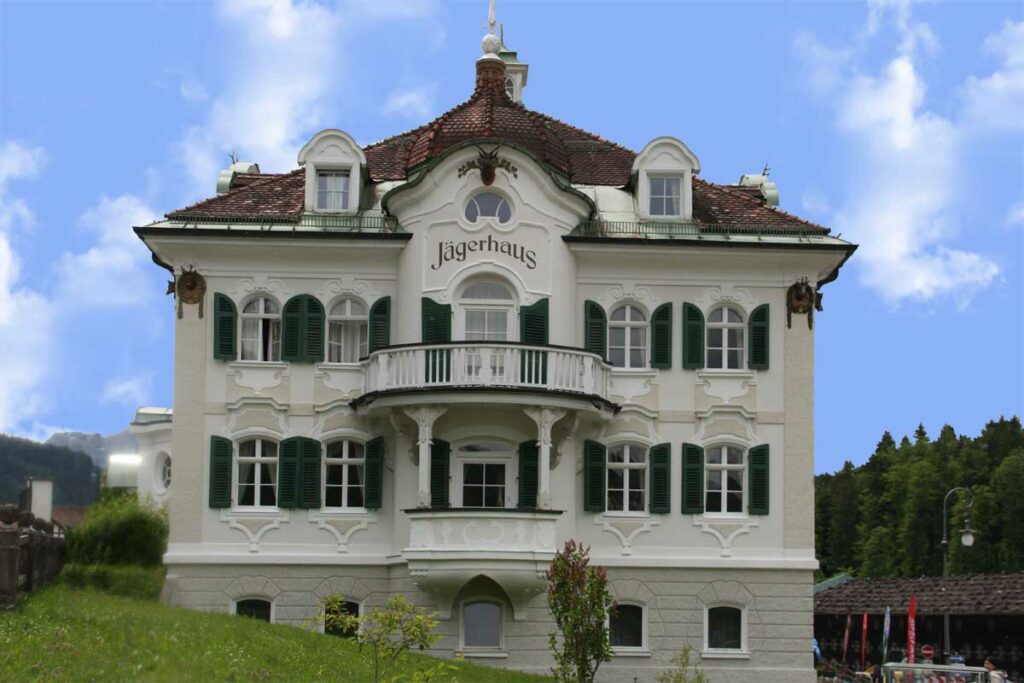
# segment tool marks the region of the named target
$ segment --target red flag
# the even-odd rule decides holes
[[[916,595],[911,597],[908,611],[907,634],[907,659],[908,663],[915,663],[916,637]]]
[[[862,626],[861,651],[861,670],[865,670],[866,654],[866,646],[868,631],[868,614],[866,611],[863,613]]]
[[[852,620],[852,615],[848,614],[844,633],[842,655],[842,660],[845,664],[846,661],[848,649]]]

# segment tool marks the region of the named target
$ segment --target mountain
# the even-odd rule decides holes
[[[95,433],[69,432],[61,432],[53,434],[45,443],[49,445],[61,447],[87,454],[91,458],[94,465],[102,470],[106,468],[108,456],[113,453],[129,453],[136,452],[138,447],[137,441],[127,428],[117,433],[106,436]]]
[[[54,481],[54,506],[82,506],[90,504],[98,498],[100,473],[89,455],[67,448],[4,435],[0,435],[0,503],[17,503],[19,495],[24,488],[26,479],[30,477],[50,479]]]

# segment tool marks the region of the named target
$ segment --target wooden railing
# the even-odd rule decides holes
[[[65,555],[65,538],[62,530],[51,523],[34,517],[30,512],[21,512],[14,506],[0,506],[0,608],[9,607],[16,603],[18,593],[39,590],[54,580],[62,568]]]
[[[375,352],[363,361],[365,372],[365,393],[431,388],[482,387],[532,389],[584,394],[607,399],[608,391],[609,366],[598,356],[581,349],[504,343],[469,342],[392,347]]]

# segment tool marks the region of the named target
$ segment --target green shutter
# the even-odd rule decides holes
[[[300,471],[299,467],[301,438],[294,437],[282,441],[279,448],[277,502],[279,508],[294,508],[298,506],[299,493],[298,495]]]
[[[769,465],[770,461],[769,446],[765,444],[750,448],[748,454],[749,482],[749,514],[754,515],[769,515]]]
[[[651,351],[650,364],[652,368],[668,369],[672,368],[672,303],[665,303],[656,308],[651,318]]]
[[[218,436],[211,436],[210,445],[209,476],[209,508],[228,508],[231,504],[232,477],[233,444],[230,439]]]
[[[228,296],[220,293],[214,293],[214,359],[236,361],[237,355],[236,331],[237,323],[237,316],[235,304]]]
[[[282,314],[282,344],[281,357],[283,361],[300,362],[318,362],[323,360],[324,348],[324,310],[322,304],[315,297],[306,294],[293,297],[286,302]]]
[[[434,439],[431,446],[431,467],[430,474],[431,508],[449,508],[450,448],[450,444],[446,441]]]
[[[309,509],[321,509],[321,459],[322,447],[319,441],[303,437],[300,442],[299,455],[299,466],[298,507]]]
[[[549,303],[547,298],[540,300],[529,306],[520,307],[520,338],[523,343],[540,346],[546,346],[549,342]],[[547,351],[524,350],[520,351],[520,381],[525,384],[540,385],[547,385]]]
[[[364,507],[371,510],[379,509],[382,505],[383,474],[384,468],[384,438],[376,437],[365,444],[364,497]]]
[[[684,443],[682,447],[682,514],[702,514],[704,507],[704,448],[693,444]]]
[[[518,453],[519,464],[518,487],[518,507],[522,509],[536,508],[539,482],[539,451],[538,444],[536,440],[520,442]]]
[[[700,309],[695,305],[688,303],[683,303],[683,367],[687,369],[703,369],[705,360],[704,353],[704,316]]]
[[[368,353],[390,346],[391,296],[379,298],[370,308],[369,317]]]
[[[671,447],[668,443],[653,446],[650,450],[650,461],[651,465],[650,480],[650,513],[666,514],[671,512],[671,497],[670,488],[671,477],[670,473]]]
[[[769,304],[764,304],[754,309],[750,316],[748,327],[749,348],[748,361],[748,369],[767,370],[769,366]]]
[[[603,512],[605,508],[606,448],[603,444],[588,440],[584,444],[583,454],[584,458],[584,510],[591,512]]]
[[[442,343],[451,341],[451,306],[446,304],[440,304],[424,296],[421,300],[422,314],[422,340],[424,344]],[[427,351],[425,358],[425,378],[428,383],[449,382],[451,377],[451,354],[450,349],[436,349]]]
[[[584,305],[584,346],[587,351],[598,355],[604,360],[607,354],[607,319],[603,307],[597,302],[587,300]]]

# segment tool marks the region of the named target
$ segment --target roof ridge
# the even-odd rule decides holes
[[[598,141],[638,156],[637,152],[616,142],[610,140],[598,134],[586,130],[565,122],[553,116],[537,111],[528,109],[521,103],[517,103],[518,105],[542,118],[583,134]]]

